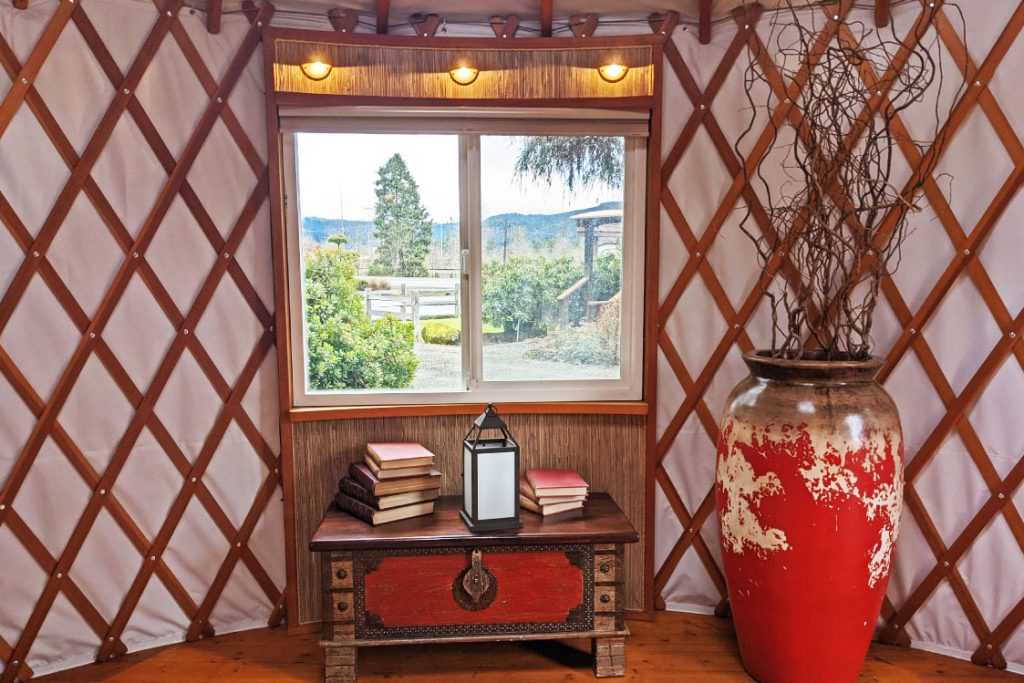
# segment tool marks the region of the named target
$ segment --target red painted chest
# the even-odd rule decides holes
[[[629,634],[622,620],[622,544],[638,540],[635,531],[608,495],[594,494],[582,518],[551,524],[532,514],[524,518],[524,528],[513,533],[470,534],[458,518],[459,498],[441,498],[435,515],[374,528],[335,510],[329,510],[311,543],[311,550],[325,553],[323,565],[323,629],[326,675],[330,682],[356,679],[356,648],[383,644],[592,637],[597,676],[621,675],[624,669],[624,637]]]

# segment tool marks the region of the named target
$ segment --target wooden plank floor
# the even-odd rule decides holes
[[[82,667],[34,680],[75,682],[116,681],[139,683],[179,683],[199,681],[262,683],[316,682],[321,680],[321,662],[317,634],[288,635],[282,630],[262,629],[134,653],[112,662]],[[360,681],[419,681],[521,683],[593,680],[588,641],[546,641],[548,642],[368,648],[359,653]],[[630,621],[633,634],[627,641],[627,675],[624,681],[751,681],[742,669],[730,621],[713,617],[659,611],[654,622]],[[925,652],[873,644],[860,681],[1024,681],[1024,677],[977,666],[966,662]]]

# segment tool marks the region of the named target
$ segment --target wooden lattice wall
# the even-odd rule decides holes
[[[266,224],[267,172],[260,125],[242,124],[264,107],[258,92],[232,97],[273,9],[247,10],[248,23],[218,63],[204,58],[198,35],[178,0],[158,0],[143,25],[119,26],[112,7],[62,0],[30,4],[24,12],[46,13],[42,30],[30,37],[0,32],[0,151],[30,125],[40,145],[6,176],[32,177],[35,163],[50,154],[65,170],[33,188],[0,186],[0,381],[4,417],[20,411],[29,417],[0,489],[0,539],[5,571],[21,558],[39,573],[32,606],[0,638],[1,682],[31,676],[25,657],[37,651],[54,613],[70,614],[84,625],[84,639],[102,660],[125,651],[124,634],[156,585],[168,596],[161,605],[181,614],[190,640],[211,634],[210,617],[234,574],[244,566],[270,607],[270,624],[283,618],[283,588],[251,539],[270,514],[278,525],[278,438],[263,428],[267,404],[276,422],[275,399],[249,400],[257,384],[274,377],[272,303],[257,281],[269,278],[270,265],[241,254]],[[924,195],[935,216],[928,240],[943,240],[943,256],[915,268],[930,274],[922,290],[898,276],[884,283],[884,309],[895,331],[879,341],[888,360],[882,376],[896,393],[896,376],[912,362],[920,371],[905,399],[936,402],[941,410],[926,424],[909,425],[922,433],[908,467],[907,510],[893,585],[884,615],[883,639],[906,643],[906,625],[938,594],[952,617],[965,619],[976,642],[975,662],[1004,665],[1004,649],[1024,618],[1024,588],[1012,583],[992,586],[962,570],[979,543],[998,523],[1011,550],[1024,549],[1021,493],[1024,459],[1019,451],[1010,466],[994,461],[975,407],[987,400],[1013,421],[1015,393],[999,404],[1005,374],[1024,370],[1022,280],[1004,260],[998,272],[985,246],[1016,229],[1012,206],[1024,174],[1023,122],[991,85],[998,74],[1013,75],[1023,45],[1024,3],[991,2],[1010,11],[983,47],[971,44],[971,56],[940,1],[920,1],[916,19],[932,26],[951,65],[961,64],[968,86],[947,125],[952,141],[943,156],[978,125],[997,140],[1008,175],[979,178],[989,186],[983,211],[964,211],[938,177],[929,177]],[[763,344],[763,310],[733,222],[736,203],[754,200],[733,148],[739,65],[764,18],[753,12],[700,31],[704,46],[679,28],[666,52],[657,398],[651,421],[657,438],[650,460],[658,511],[654,587],[673,605],[678,594],[724,596],[712,511],[713,446],[723,397],[743,373],[738,353]],[[98,458],[63,422],[78,393],[99,383],[111,386],[117,400],[129,406],[116,448]],[[135,130],[136,155],[155,163],[160,176],[143,210],[123,198],[144,180],[133,176],[114,189],[98,181],[99,168],[123,125]],[[95,120],[74,118],[54,70],[62,41],[78,41],[106,84],[95,94]],[[978,293],[969,311],[982,361],[964,366],[939,353],[929,327],[956,303],[965,283]],[[78,228],[82,204],[94,211],[115,256],[106,273],[72,268],[58,253],[62,238]],[[161,411],[160,398],[188,370],[187,392],[209,393],[216,405],[195,444],[184,443]],[[29,492],[44,501],[48,490],[35,481],[43,471],[51,493],[63,493],[52,463],[60,461],[85,488],[58,542],[42,532]],[[220,537],[198,582],[168,560],[183,522],[197,517]],[[210,469],[218,467],[228,431],[249,444],[230,460],[229,471],[257,473],[258,480],[240,512],[219,499]],[[255,332],[226,362],[203,327],[225,310],[216,305],[227,282],[237,290],[234,322]],[[186,79],[201,92],[204,105],[173,127],[151,99],[161,77]],[[141,459],[137,446],[145,439],[154,445],[147,475],[171,478],[176,492],[162,505],[127,488],[122,474]],[[199,231],[200,238],[173,256],[197,273],[194,289],[180,288],[161,263],[164,240],[183,220]],[[57,318],[73,338],[58,366],[40,373],[24,355],[49,348],[32,316]],[[922,481],[942,477],[980,480],[984,495],[945,501],[922,498]],[[192,177],[191,169],[208,163],[203,151],[239,156],[249,170],[239,178]],[[99,523],[124,535],[134,555],[98,556],[89,545]],[[106,595],[94,595],[83,575],[107,572],[111,562],[129,567],[130,576]],[[124,346],[126,328],[152,355],[151,369],[140,377]],[[245,187],[237,207],[214,210],[209,193],[234,182]],[[842,30],[852,2],[825,6],[824,36]],[[141,295],[152,315],[119,320],[120,303]],[[791,116],[785,104],[802,85],[777,83],[775,117]],[[941,505],[964,507],[955,529],[937,522]],[[952,461],[941,448],[949,438],[961,442],[966,456]],[[157,345],[146,334],[157,322],[172,331]],[[177,69],[152,67],[170,51]],[[544,32],[551,33],[551,2],[545,2]],[[30,297],[49,304],[31,312],[23,305]],[[749,154],[752,160],[765,148],[763,133]],[[904,151],[911,171],[923,161]],[[1020,248],[1020,240],[1003,238],[999,244]],[[113,49],[111,36],[132,34]],[[986,607],[999,590],[998,610]]]
[[[969,581],[961,567],[982,534],[998,523],[995,537],[1005,545],[987,556],[988,577],[1022,573],[1024,540],[1021,500],[1012,499],[1024,476],[1024,452],[994,461],[995,446],[980,434],[978,403],[990,392],[985,411],[1000,410],[1006,431],[1020,435],[1021,370],[1024,366],[1024,310],[1020,310],[1024,278],[994,272],[995,254],[985,248],[998,230],[1007,236],[1000,243],[1021,250],[1020,214],[1008,211],[1024,180],[1022,129],[1011,124],[1013,88],[991,88],[995,74],[1020,70],[1024,2],[963,3],[979,40],[968,48],[958,30],[958,16],[940,0],[900,4],[896,29],[908,36],[911,26],[930,27],[927,38],[947,69],[946,80],[967,82],[945,125],[950,144],[926,152],[940,157],[933,167],[910,146],[901,147],[908,177],[926,167],[940,170],[925,177],[926,218],[917,222],[902,265],[911,275],[883,280],[884,300],[876,329],[877,351],[887,359],[880,376],[909,416],[921,414],[915,403],[941,402],[929,421],[909,424],[906,506],[894,580],[884,607],[881,639],[910,645],[906,627],[932,595],[942,592],[942,622],[970,624],[974,662],[1006,667],[1002,649],[1024,620],[1024,589],[1019,580],[991,582],[979,571]],[[752,203],[758,229],[767,229],[757,193],[747,184],[734,144],[748,116],[740,86],[749,48],[764,55],[758,24],[767,20],[758,7],[715,25],[715,44],[707,47],[679,38],[666,46],[666,93],[678,85],[684,95],[666,106],[666,119],[675,111],[675,135],[666,122],[663,170],[658,392],[654,462],[658,504],[655,591],[678,605],[710,592],[720,610],[725,608],[726,588],[718,557],[713,495],[714,445],[726,394],[745,373],[738,354],[765,345],[768,323],[752,256],[753,249],[736,228],[738,204]],[[855,39],[847,23],[855,3],[847,0],[810,9],[822,30],[816,50],[837,34],[844,40]],[[799,98],[803,77],[785,83],[775,64],[761,62],[771,81],[775,122],[797,121],[788,103]],[[764,121],[746,152],[748,169],[765,153],[772,132]],[[950,335],[975,349],[971,358],[948,350],[959,343],[941,336]],[[944,479],[940,498],[931,482],[927,499],[921,492],[925,477]],[[787,276],[785,260],[771,263],[772,275]],[[942,446],[957,437],[963,445],[963,455]],[[864,87],[874,90],[877,74],[864,73]],[[992,141],[995,151],[978,160],[984,141]],[[938,323],[945,310],[960,321]],[[1010,373],[1010,380],[993,382],[999,373]],[[861,11],[860,20],[872,22],[872,13]],[[981,11],[998,12],[1000,19],[980,15]],[[900,120],[901,133],[914,122]],[[987,205],[970,209],[981,197]],[[872,105],[885,103],[884,91]],[[905,369],[920,366],[914,377]]]
[[[15,616],[10,594],[3,596],[5,616],[21,618],[11,640],[0,638],[4,683],[33,674],[25,662],[51,616],[60,613],[66,633],[47,632],[45,646],[94,641],[96,658],[104,661],[127,651],[123,636],[146,595],[148,615],[191,640],[211,636],[225,586],[243,570],[266,610],[261,623],[278,624],[284,616],[283,588],[265,564],[280,564],[281,549],[252,539],[259,524],[280,525],[280,475],[276,411],[264,408],[276,401],[272,299],[253,282],[269,279],[269,234],[267,217],[268,169],[259,145],[265,136],[262,119],[248,129],[228,102],[242,75],[258,85],[260,36],[274,9],[267,4],[247,21],[235,16],[229,54],[208,49],[205,23],[187,15],[180,0],[157,0],[148,13],[63,0],[27,7],[0,39],[0,66],[7,78],[0,101],[0,147],[5,147],[5,184],[0,187],[0,251],[4,251],[0,306],[0,382],[5,416],[29,412],[28,432],[17,434],[16,453],[4,454],[0,506],[4,576],[41,574],[30,611]],[[91,423],[117,431],[104,436],[117,446],[106,450],[77,435]],[[261,112],[258,88],[246,90],[240,109]],[[240,155],[242,173],[227,179],[226,155]],[[98,181],[102,163],[115,166],[114,180]],[[55,153],[64,166],[42,183]],[[263,260],[254,255],[253,241],[267,243]],[[35,212],[37,197],[45,201],[45,218]],[[61,353],[47,353],[61,333]],[[81,635],[72,626],[84,622],[88,629]],[[45,486],[32,477],[46,471]]]

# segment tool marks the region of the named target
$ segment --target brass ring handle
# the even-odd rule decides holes
[[[610,570],[610,565],[606,563],[600,565],[600,571],[603,573],[608,573]]]
[[[602,594],[600,597],[600,602],[604,603],[608,603],[611,601],[611,597],[607,594]]]
[[[336,573],[337,578],[343,580],[347,578],[347,572],[343,567],[342,569],[338,569]]]
[[[348,606],[347,602],[342,601],[337,604],[337,607],[339,612],[343,612],[347,611],[348,607]]]

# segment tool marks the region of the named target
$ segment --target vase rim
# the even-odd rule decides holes
[[[863,360],[835,360],[791,359],[770,356],[771,351],[761,350],[744,354],[743,359],[752,373],[756,376],[767,379],[795,382],[842,383],[872,382],[886,360],[880,357],[872,356]]]

